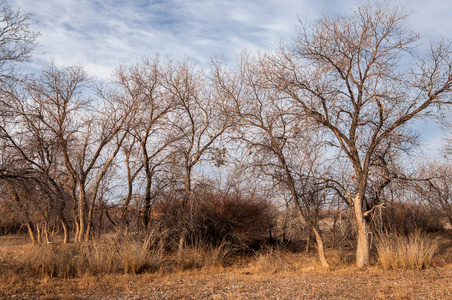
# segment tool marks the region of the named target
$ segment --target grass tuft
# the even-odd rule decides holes
[[[258,254],[255,261],[251,263],[251,268],[254,272],[261,273],[276,273],[293,270],[293,266],[287,259],[286,253],[281,250],[277,249],[272,249],[266,252]]]
[[[180,268],[184,270],[190,269],[194,269],[214,267],[220,267],[224,266],[225,261],[227,257],[231,255],[234,251],[233,247],[226,242],[221,243],[220,245],[216,247],[208,245],[202,243],[198,243],[194,246],[187,246],[182,242],[177,252],[176,257],[176,261]]]
[[[383,234],[378,240],[376,245],[378,262],[384,269],[423,269],[431,266],[433,258],[441,246],[441,241],[437,238],[431,238],[426,234],[418,230],[407,235],[403,235],[399,233],[391,233]]]

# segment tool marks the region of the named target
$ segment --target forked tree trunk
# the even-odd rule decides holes
[[[357,239],[356,258],[356,266],[359,268],[363,268],[369,264],[369,247],[368,230],[367,223],[363,215],[362,206],[362,198],[358,193],[354,199],[354,213],[357,226],[357,235],[358,241]]]

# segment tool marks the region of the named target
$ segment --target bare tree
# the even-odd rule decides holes
[[[153,60],[144,59],[141,64],[128,68],[119,68],[116,73],[116,81],[121,88],[118,94],[119,101],[124,105],[132,107],[130,127],[128,131],[132,138],[129,148],[125,149],[125,158],[128,180],[128,193],[124,208],[127,208],[133,194],[133,183],[140,171],[144,170],[145,184],[143,222],[144,228],[148,227],[150,213],[152,201],[155,197],[156,187],[156,173],[161,172],[162,165],[168,156],[168,148],[178,137],[170,133],[169,114],[175,110],[176,99],[163,84],[166,69],[160,65],[158,57]],[[136,149],[139,153],[141,163],[135,170],[131,170],[131,156]]]
[[[356,261],[357,267],[363,267],[369,263],[369,245],[367,217],[371,214],[374,208],[367,205],[366,192],[372,168],[372,159],[383,144],[399,135],[398,129],[407,126],[412,119],[424,117],[435,106],[449,100],[452,81],[452,63],[449,44],[442,42],[429,48],[429,52],[418,56],[416,50],[417,35],[410,30],[406,22],[407,14],[400,8],[377,3],[367,3],[359,6],[352,16],[330,18],[324,17],[320,19],[311,27],[302,24],[292,49],[282,50],[276,55],[267,57],[272,69],[268,77],[269,84],[282,93],[294,104],[301,117],[308,118],[327,129],[331,133],[329,141],[331,146],[341,151],[353,168],[354,183],[351,189],[346,190],[348,201],[353,209],[358,231]]]
[[[60,69],[52,65],[48,69],[44,70],[42,75],[28,84],[29,106],[36,119],[40,120],[52,135],[57,143],[63,159],[66,171],[73,184],[72,194],[78,193],[76,224],[77,228],[76,241],[88,239],[91,233],[93,212],[99,186],[101,182],[119,151],[126,134],[123,129],[128,119],[128,112],[118,109],[111,103],[97,99],[96,109],[90,105],[90,101],[83,93],[88,87],[89,80],[82,69],[76,66]],[[90,197],[87,196],[87,187],[91,183]]]
[[[18,62],[24,62],[28,60],[32,51],[36,44],[36,40],[38,33],[31,28],[33,23],[31,20],[31,15],[16,9],[12,8],[6,0],[1,0],[0,3],[0,79],[2,83],[1,88],[3,91],[5,81],[14,78],[16,66]]]
[[[207,76],[200,69],[186,61],[177,65],[171,65],[168,67],[164,84],[170,94],[176,101],[177,109],[171,118],[175,133],[178,137],[178,142],[173,145],[174,149],[173,156],[174,167],[179,167],[182,171],[184,175],[183,184],[185,192],[184,191],[183,207],[186,205],[193,190],[193,168],[203,160],[207,159],[207,154],[211,154],[215,156],[222,151],[222,147],[216,144],[232,125],[229,113],[225,108],[223,99]]]
[[[322,147],[315,135],[321,135],[320,131],[316,131],[314,126],[309,126],[293,112],[292,104],[280,100],[278,93],[268,87],[265,81],[265,69],[246,55],[243,55],[236,75],[222,71],[218,65],[216,71],[217,83],[222,89],[223,94],[229,99],[230,109],[241,122],[236,131],[238,138],[246,143],[249,151],[246,155],[253,158],[251,165],[258,168],[278,185],[282,185],[284,190],[289,192],[293,203],[298,213],[302,225],[308,227],[314,234],[316,239],[319,258],[323,267],[329,268],[325,255],[323,238],[317,222],[318,212],[321,205],[316,197],[318,188],[315,183],[316,171]]]
[[[435,208],[440,210],[447,218],[451,226],[452,224],[452,178],[451,165],[448,163],[442,163],[438,161],[430,161],[418,169],[418,176],[423,179],[417,182],[417,191],[420,197],[423,201],[427,201]]]
[[[53,210],[60,220],[64,233],[64,242],[68,242],[68,227],[65,212],[66,208],[71,200],[65,186],[65,177],[62,167],[62,160],[59,158],[61,153],[49,132],[42,122],[34,116],[33,112],[22,98],[13,98],[9,98],[10,106],[9,112],[14,115],[14,121],[7,126],[2,126],[1,131],[2,138],[4,139],[3,149],[10,157],[14,163],[9,168],[14,168],[10,172],[16,173],[18,178],[37,186],[50,201]],[[19,200],[17,189],[13,187],[12,193],[15,199]],[[27,205],[31,209],[37,206]],[[50,219],[50,215],[48,212],[46,219]],[[27,176],[20,175],[25,171]],[[33,197],[29,202],[38,197]]]

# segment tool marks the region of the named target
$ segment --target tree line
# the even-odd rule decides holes
[[[0,44],[0,159],[1,219],[17,209],[34,243],[41,232],[47,234],[50,224],[60,224],[66,244],[72,232],[77,243],[94,237],[94,212],[100,208],[117,231],[129,230],[130,226],[144,231],[153,226],[151,220],[157,203],[176,199],[177,219],[186,220],[197,190],[208,189],[217,193],[250,195],[271,200],[279,199],[295,212],[301,224],[312,231],[322,266],[328,267],[323,235],[319,221],[322,210],[335,203],[352,211],[356,229],[356,265],[364,268],[369,262],[371,221],[376,212],[385,213],[384,206],[392,199],[419,199],[436,207],[452,222],[449,164],[432,161],[420,166],[413,163],[409,156],[418,143],[412,128],[414,122],[440,116],[450,103],[452,79],[452,47],[448,41],[432,42],[428,48],[420,47],[422,38],[408,26],[406,10],[383,3],[364,3],[349,16],[323,17],[312,24],[300,23],[292,43],[256,56],[244,52],[232,68],[214,57],[204,68],[187,60],[176,62],[158,58],[144,58],[135,65],[118,67],[109,82],[92,79],[81,66],[59,67],[51,63],[36,74],[26,74],[17,67],[30,59],[38,35],[28,14],[12,8],[7,1],[1,1]],[[114,206],[115,218],[109,216]]]

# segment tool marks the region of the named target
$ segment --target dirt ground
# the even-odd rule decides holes
[[[247,271],[239,272],[234,268],[219,270],[215,272],[208,270],[191,271],[165,275],[111,275],[100,277],[87,277],[79,279],[48,279],[30,278],[24,283],[21,278],[1,278],[9,282],[0,293],[0,299],[452,299],[452,266],[437,268],[438,274],[434,269],[410,271],[386,271],[373,267],[366,270],[358,270],[350,268],[331,271],[311,270],[294,273],[286,272],[274,274],[254,274]]]
[[[160,273],[152,274],[88,276],[74,279],[52,278],[36,275],[22,276],[19,270],[9,270],[10,266],[5,261],[6,253],[11,251],[20,255],[20,249],[26,246],[20,240],[0,239],[0,270],[0,299],[452,299],[452,263],[444,262],[435,267],[422,270],[398,270],[392,271],[384,270],[375,265],[363,270],[356,269],[352,264],[339,264],[328,271],[322,269],[312,260],[306,258],[306,254],[295,254],[286,261],[300,264],[296,267],[276,272],[271,272],[255,266],[250,260],[227,267],[213,267],[205,269],[195,269],[164,274]]]

